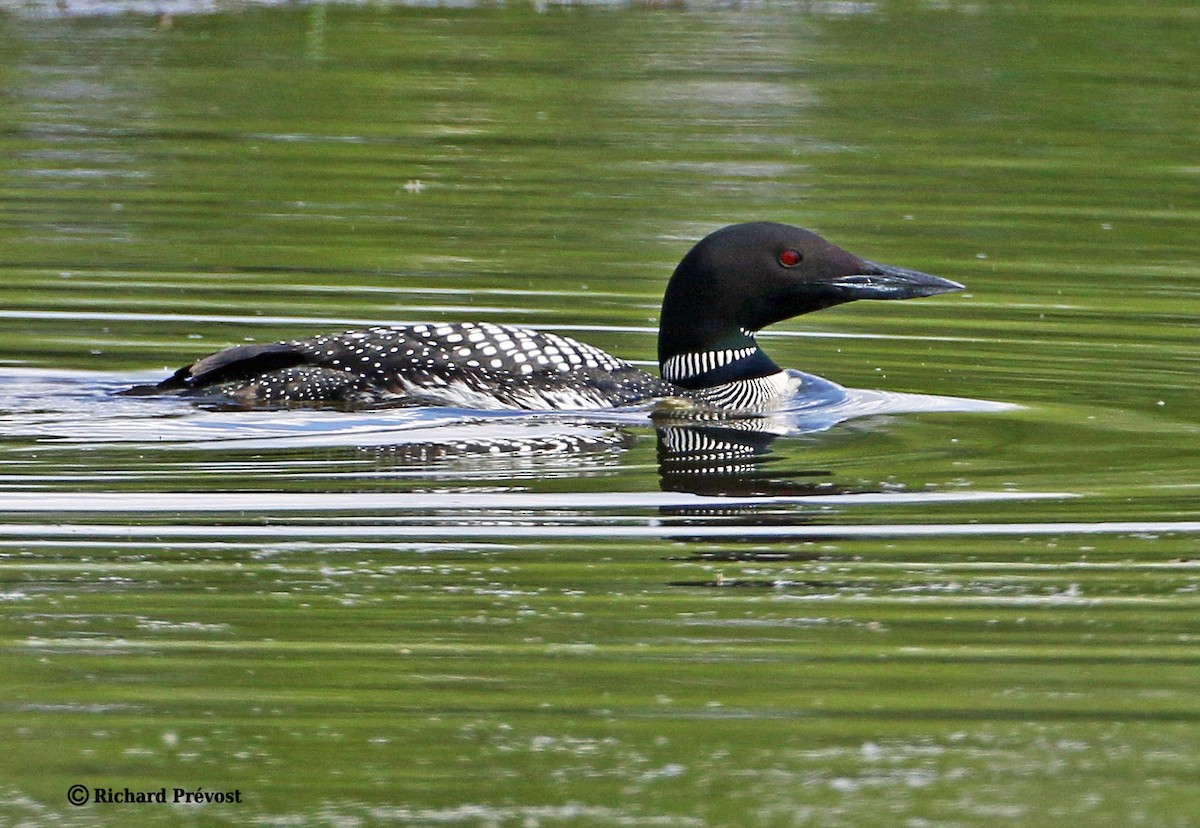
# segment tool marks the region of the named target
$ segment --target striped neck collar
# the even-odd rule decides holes
[[[738,342],[731,347],[676,354],[662,361],[660,368],[663,379],[685,389],[694,390],[709,388],[734,382],[759,378],[777,373],[780,369],[758,346],[751,331],[742,330]]]
[[[708,387],[693,391],[690,396],[706,406],[725,411],[759,411],[770,408],[791,397],[799,387],[798,379],[781,370],[766,376],[738,380],[718,386]]]

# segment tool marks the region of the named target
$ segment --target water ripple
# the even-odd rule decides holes
[[[251,449],[342,446],[474,445],[484,453],[500,451],[519,453],[552,444],[557,435],[576,449],[610,444],[614,428],[652,426],[650,405],[586,412],[483,411],[443,407],[404,408],[357,412],[303,409],[287,410],[208,410],[179,397],[127,398],[114,396],[115,392],[139,382],[159,380],[160,374],[134,375],[99,372],[0,368],[0,434],[35,438],[39,452],[57,445],[102,447],[111,443],[145,449],[184,448]],[[804,434],[825,430],[848,420],[880,415],[931,413],[997,413],[1018,409],[1012,404],[965,398],[845,388],[814,375],[791,371],[803,384],[803,392],[787,407],[768,416],[739,421],[750,431],[779,436]]]
[[[699,525],[665,525],[656,521],[642,525],[531,525],[525,522],[498,522],[494,519],[483,525],[465,525],[461,515],[442,524],[425,520],[419,525],[386,526],[236,525],[206,526],[163,525],[143,526],[97,524],[0,524],[0,537],[29,536],[76,538],[97,537],[119,538],[172,537],[356,538],[361,537],[405,538],[444,536],[450,531],[457,538],[541,539],[558,538],[683,538],[694,539],[715,538],[830,539],[944,537],[1083,535],[1123,535],[1200,534],[1200,521],[1045,522],[1041,523],[745,526]]]

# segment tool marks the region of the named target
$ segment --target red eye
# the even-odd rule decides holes
[[[793,267],[799,264],[802,260],[803,256],[798,250],[788,248],[780,252],[778,259],[781,265],[785,267]]]

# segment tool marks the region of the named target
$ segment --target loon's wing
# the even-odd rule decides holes
[[[309,361],[304,349],[289,343],[273,343],[235,346],[219,351],[181,368],[168,378],[154,385],[139,385],[124,391],[123,395],[138,396],[202,388],[222,383],[240,381],[281,369],[303,365]]]

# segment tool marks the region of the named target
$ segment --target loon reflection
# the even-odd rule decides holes
[[[434,473],[442,477],[474,481],[585,475],[610,472],[641,460],[635,453],[646,449],[646,430],[625,425],[562,421],[507,424],[499,428],[487,420],[454,428],[433,428],[404,441],[362,445],[355,450],[358,457],[368,456],[378,473],[408,475]],[[653,432],[655,442],[654,459],[661,491],[732,497],[798,495],[829,495],[875,491],[856,480],[853,485],[837,483],[828,469],[782,465],[785,457],[772,450],[777,440],[793,433],[769,417],[711,422],[656,417]]]
[[[847,493],[852,490],[833,482],[830,469],[782,469],[777,467],[778,457],[771,452],[772,444],[782,435],[766,430],[755,430],[753,421],[735,421],[728,424],[675,423],[656,427],[658,468],[661,490],[717,496],[747,496],[825,494]],[[852,491],[864,491],[860,485]]]

